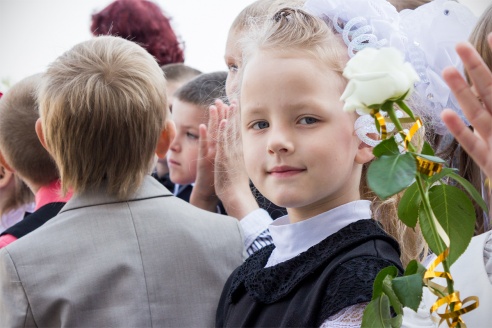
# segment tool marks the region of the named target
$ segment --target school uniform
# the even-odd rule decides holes
[[[374,278],[382,268],[393,265],[402,273],[403,269],[399,258],[400,254],[399,247],[396,241],[384,231],[378,223],[371,219],[370,202],[360,201],[346,204],[307,220],[291,224],[287,216],[277,219],[269,228],[274,244],[260,250],[254,254],[230,276],[222,293],[217,312],[216,327],[319,327],[331,316],[349,306],[371,301]]]

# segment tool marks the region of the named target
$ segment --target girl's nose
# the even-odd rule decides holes
[[[290,136],[290,135],[286,129],[279,128],[277,129],[272,129],[271,132],[270,137],[268,141],[267,150],[270,154],[286,154],[292,152],[294,149],[294,145]]]

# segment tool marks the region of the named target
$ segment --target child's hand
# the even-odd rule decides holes
[[[197,166],[197,174],[194,188],[190,197],[190,203],[198,207],[212,212],[216,212],[219,200],[215,190],[214,171],[216,152],[218,127],[225,115],[224,109],[220,108],[220,110],[215,106],[210,106],[209,111],[209,115],[208,130],[206,125],[202,124],[199,127],[199,150]]]
[[[244,166],[243,155],[240,140],[240,117],[236,103],[229,106],[220,101],[216,101],[216,107],[225,114],[225,119],[220,121],[219,127],[217,135],[218,141],[216,158],[215,163],[215,186],[216,192],[221,200],[228,215],[241,219],[249,213],[259,207],[251,191],[249,184],[249,179]]]
[[[443,73],[444,79],[455,95],[465,115],[474,129],[475,133],[470,130],[459,118],[456,113],[448,109],[442,112],[441,117],[450,131],[465,150],[489,178],[492,178],[492,73],[475,49],[469,44],[462,43],[457,46],[456,49],[463,62],[473,85],[472,89],[455,68],[447,68]],[[492,34],[489,34],[488,39],[489,45],[492,50]]]

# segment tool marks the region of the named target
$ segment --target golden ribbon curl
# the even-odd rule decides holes
[[[442,164],[431,161],[417,156],[416,161],[417,159],[417,167],[418,171],[429,176],[432,176],[433,174],[441,172],[442,168]]]
[[[421,157],[417,157],[417,170],[422,173],[431,176],[436,173],[439,173],[442,169],[442,164],[438,163],[425,159]],[[407,134],[402,131],[399,132],[405,135],[404,140],[404,146],[407,151],[408,146],[416,132],[421,128],[423,124],[420,118],[414,120],[409,121],[414,123]],[[377,121],[380,127],[381,140],[385,140],[388,135],[387,131],[386,120],[380,113],[374,110],[370,113]],[[408,123],[408,120],[404,118],[400,121],[407,121],[404,123]]]
[[[435,278],[445,278],[449,280],[453,283],[452,277],[450,273],[444,272],[434,271],[436,267],[448,257],[449,253],[449,248],[448,248],[437,257],[425,272],[423,281],[429,288],[432,293],[438,297],[437,301],[431,306],[430,311],[431,315],[434,311],[440,317],[439,326],[444,321],[446,321],[449,327],[455,327],[459,324],[462,328],[466,328],[466,325],[460,316],[475,309],[479,306],[479,299],[475,296],[468,297],[461,301],[459,292],[456,292],[449,294],[446,287],[430,281]],[[444,313],[437,313],[437,311],[442,305],[446,305]],[[464,307],[462,305],[472,302],[472,303]]]

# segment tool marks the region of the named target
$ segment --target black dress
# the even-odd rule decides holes
[[[402,274],[403,271],[399,257],[400,253],[398,244],[393,238],[386,234],[376,221],[367,219],[352,223],[294,258],[268,268],[264,268],[275,246],[271,245],[262,249],[247,259],[245,263],[235,270],[229,278],[222,293],[217,312],[216,327],[319,327],[329,317],[346,307],[371,300],[374,279],[381,269],[394,264]]]

